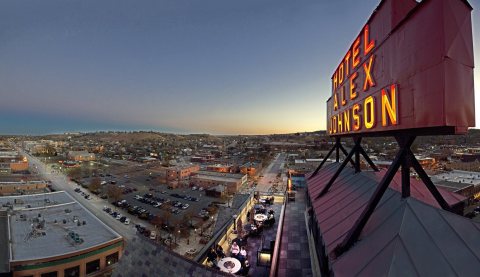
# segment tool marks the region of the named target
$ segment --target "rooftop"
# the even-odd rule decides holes
[[[446,181],[456,183],[461,183],[471,185],[475,185],[475,186],[480,184],[480,173],[476,172],[462,171],[458,170],[454,170],[454,171],[447,172],[435,175],[431,178],[434,183],[438,181]]]
[[[225,173],[206,171],[199,171],[193,176],[196,178],[203,178],[212,180],[225,181],[235,181],[235,182],[240,180],[246,175],[240,174]]]
[[[71,150],[73,151],[68,151],[68,154],[71,155],[92,155],[94,154],[87,152],[89,151],[83,150],[79,151],[75,151]]]
[[[179,255],[163,246],[154,244],[146,238],[141,237],[134,237],[131,242],[127,244],[122,258],[114,269],[113,276],[117,277],[130,276],[200,276],[204,277],[229,276],[225,273],[211,269],[195,262]]]
[[[390,206],[375,212],[362,233],[358,243],[348,252],[338,258],[333,264],[335,276],[350,276],[354,271],[357,275],[371,276],[480,276],[480,224],[455,214],[433,207],[413,198],[401,199],[400,193],[395,193],[391,198],[385,201],[384,205]]]
[[[33,208],[46,207],[61,204],[70,203],[74,201],[69,195],[62,191],[55,192],[47,193],[28,195],[6,196],[0,197],[0,206],[5,207],[10,207],[14,210],[22,210],[28,208]]]
[[[14,210],[10,212],[9,224],[11,240],[10,251],[10,261],[31,260],[52,257],[69,253],[83,250],[121,238],[121,236],[94,216],[91,212],[87,210],[72,198],[66,192],[57,192],[37,195],[32,195],[17,197],[0,197],[0,201],[4,202],[13,200],[11,198],[21,199],[23,202],[23,208],[18,205],[14,205]],[[31,208],[25,208],[25,205],[31,205]],[[44,206],[47,200],[51,202]]]
[[[227,222],[227,221],[231,221],[234,214],[237,214],[244,204],[250,197],[250,195],[246,194],[235,194],[232,200],[232,204],[231,207],[229,207],[219,206],[216,222],[215,222],[213,234],[215,234],[224,227]]]
[[[462,216],[442,210],[422,183],[411,178],[411,197],[402,198],[400,191],[401,177],[397,174],[362,231],[358,240],[351,249],[336,258],[334,250],[344,239],[364,209],[385,171],[377,172],[363,172],[355,174],[353,168],[345,168],[326,194],[318,199],[317,196],[339,167],[338,162],[325,167],[308,182],[308,189],[318,228],[321,232],[319,240],[323,240],[331,269],[336,276],[480,276],[480,225]],[[453,193],[439,189],[445,200],[451,205],[462,202],[465,198]]]
[[[437,187],[439,186],[447,190],[451,191],[456,192],[463,189],[474,186],[473,184],[465,183],[454,182],[446,181],[434,181],[434,183]]]

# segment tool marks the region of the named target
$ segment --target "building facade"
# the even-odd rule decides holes
[[[96,159],[95,154],[87,152],[88,151],[69,151],[67,155],[67,157],[69,160],[78,161],[93,161]]]
[[[220,185],[225,186],[228,194],[232,194],[238,192],[239,188],[247,183],[247,178],[248,178],[246,174],[238,174],[224,173],[205,171],[198,171],[195,175],[191,176],[190,180],[190,184],[201,187],[207,189]]]

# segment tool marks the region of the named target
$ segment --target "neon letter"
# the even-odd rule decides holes
[[[367,23],[364,28],[364,54],[367,55],[375,46],[375,41],[373,40],[372,39],[369,43],[369,26]]]
[[[349,111],[351,110],[347,109],[343,112],[343,116],[344,126],[345,132],[349,132],[350,130],[350,115]]]
[[[359,53],[360,37],[357,37],[357,38],[353,44],[352,53],[352,68],[356,68],[359,65],[360,61],[359,57]]]
[[[354,82],[354,81],[357,77],[358,76],[358,72],[354,72],[350,78],[350,99],[352,100],[356,98],[358,96],[356,90],[355,92],[356,84]]]
[[[338,131],[339,133],[343,132],[343,124],[341,113],[340,113],[337,115],[338,119],[337,117],[338,127]]]
[[[344,68],[343,63],[341,63],[338,69],[338,85],[341,85],[343,81],[344,77]]]
[[[344,59],[345,61],[346,76],[350,75],[349,74],[349,60],[351,55],[351,51],[349,50],[346,55]]]
[[[371,55],[367,66],[367,63],[364,63],[363,66],[365,73],[365,78],[363,88],[364,91],[368,90],[371,87],[375,86],[375,83],[372,76],[372,67],[375,55]]]
[[[338,110],[338,102],[337,93],[334,93],[334,111]]]
[[[395,99],[397,99],[396,86],[395,84],[392,84],[390,90],[390,96],[388,96],[386,90],[382,89],[381,93],[382,101],[382,126],[387,126],[387,114],[388,112],[388,117],[391,124],[392,125],[397,125],[398,121],[397,120],[398,116],[397,115],[398,107],[397,103],[399,102]]]
[[[361,128],[361,120],[359,115],[359,111],[361,106],[358,104],[354,104],[352,109],[353,123],[353,130],[356,131],[360,130]]]
[[[364,120],[365,126],[368,130],[369,129],[373,128],[375,124],[374,107],[374,100],[373,96],[368,96],[364,101]]]

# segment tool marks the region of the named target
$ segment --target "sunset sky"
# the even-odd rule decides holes
[[[380,0],[299,1],[285,0],[147,0],[68,0],[4,0],[0,4],[0,134],[38,134],[71,131],[119,130],[152,130],[183,133],[244,134],[262,134],[312,131],[326,129],[325,103],[330,93],[330,76],[354,39]],[[480,92],[480,15],[480,0],[469,1],[473,7],[475,62],[475,91]],[[480,97],[476,95],[477,125],[480,126]]]

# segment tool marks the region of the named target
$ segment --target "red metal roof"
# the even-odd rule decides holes
[[[480,226],[468,219],[442,210],[421,181],[411,179],[411,197],[402,199],[400,191],[400,175],[398,174],[384,195],[362,232],[355,246],[331,263],[336,276],[351,276],[356,275],[367,276],[392,275],[399,274],[403,276],[425,275],[426,272],[435,273],[435,268],[429,269],[436,263],[446,264],[437,268],[448,274],[464,272],[468,276],[480,276]],[[338,162],[326,166],[314,177],[308,181],[308,189],[316,220],[329,255],[344,238],[363,210],[385,171],[355,173],[352,168],[345,168],[331,187],[328,193],[316,200],[317,196],[339,167]],[[453,206],[466,198],[439,188],[447,203]],[[472,265],[450,260],[454,258],[449,251],[460,254]],[[479,246],[472,252],[467,244]],[[474,275],[468,274],[477,270],[479,274]],[[404,267],[404,271],[396,271]],[[429,250],[436,253],[428,254]],[[477,269],[472,269],[474,264]]]

